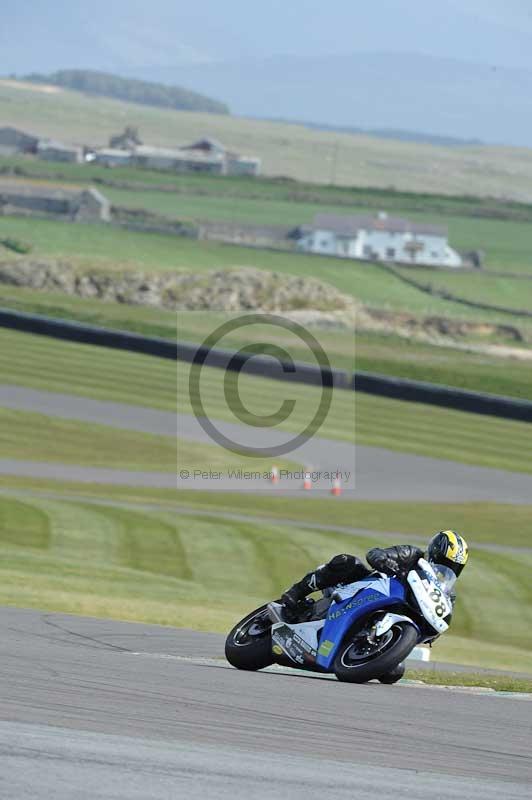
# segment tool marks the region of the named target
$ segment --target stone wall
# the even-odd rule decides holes
[[[56,189],[13,181],[0,182],[0,215],[32,215],[64,219],[75,221],[109,221],[111,216],[110,203],[101,192],[93,188],[81,191],[65,189]]]

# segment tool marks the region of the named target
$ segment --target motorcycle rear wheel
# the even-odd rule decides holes
[[[398,622],[390,629],[388,638],[385,633],[378,644],[379,649],[366,655],[360,653],[360,646],[357,646],[357,636],[350,637],[344,642],[335,659],[333,667],[336,677],[342,682],[362,683],[379,678],[393,672],[396,668],[412,650],[418,642],[418,634],[416,629],[413,625],[406,622]]]
[[[234,627],[227,637],[225,645],[225,655],[230,664],[238,669],[253,671],[259,670],[270,665],[274,662],[271,637],[271,622],[267,614],[267,606],[264,605],[249,614]]]

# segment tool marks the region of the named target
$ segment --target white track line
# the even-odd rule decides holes
[[[426,689],[471,694],[481,696],[506,698],[532,701],[532,694],[524,693],[499,691],[486,687],[429,684],[418,681],[403,679],[395,685],[405,688]],[[223,658],[209,658],[182,656],[171,654],[143,652],[126,652],[125,655],[164,660],[171,660],[201,666],[213,666],[225,669],[235,669]],[[263,672],[287,675],[293,677],[302,677],[307,679],[336,680],[334,674],[318,673],[277,665],[273,665],[260,671]]]

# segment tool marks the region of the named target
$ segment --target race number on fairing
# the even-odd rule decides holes
[[[416,571],[411,571],[407,578],[421,610],[425,618],[434,629],[440,633],[445,632],[449,626],[443,619],[452,613],[452,606],[449,599],[439,586],[435,575],[432,575],[432,569],[425,570],[425,564],[423,566],[425,577],[423,580]]]

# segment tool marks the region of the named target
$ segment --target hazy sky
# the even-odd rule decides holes
[[[349,0],[204,0],[194,3],[177,0],[31,0],[1,0],[0,33],[0,73],[52,69],[70,66],[110,69],[163,66],[284,54],[311,55],[373,51],[418,52],[491,64],[532,68],[532,0],[377,0],[371,3]]]
[[[532,0],[259,0],[79,0],[0,0],[0,75],[51,71],[63,68],[90,68],[183,86],[227,102],[234,113],[249,116],[278,117],[369,128],[397,128],[514,144],[532,146]]]

